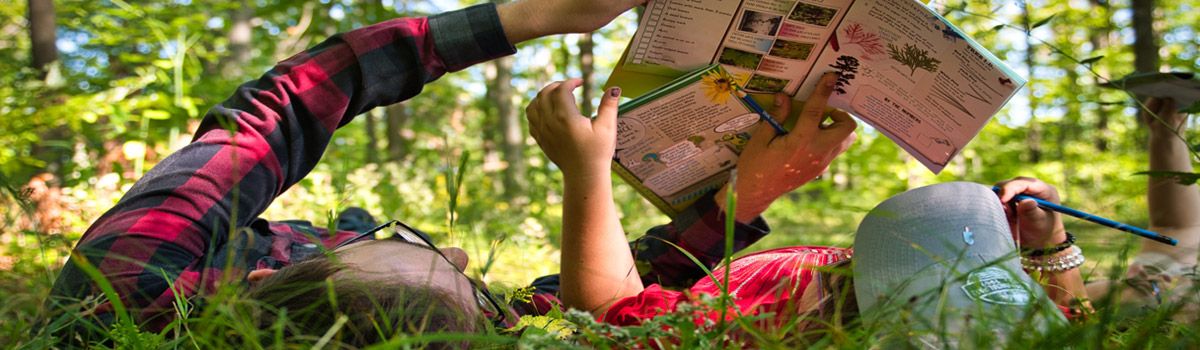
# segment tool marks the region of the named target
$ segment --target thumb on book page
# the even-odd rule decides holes
[[[618,106],[621,93],[621,87],[612,87],[606,91],[601,100],[598,109],[598,114],[592,124],[609,125],[615,128],[618,111]]]

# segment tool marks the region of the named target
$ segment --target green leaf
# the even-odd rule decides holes
[[[992,31],[999,31],[1007,27],[1007,25],[1005,24],[999,24],[991,28]]]
[[[1096,62],[1105,57],[1104,55],[1099,55],[1101,56],[1096,56],[1081,60],[1081,61],[1078,62],[1085,65],[1090,64]]]
[[[1188,186],[1196,184],[1200,179],[1200,173],[1181,172],[1169,171],[1145,171],[1134,173],[1134,175],[1146,175],[1154,177],[1167,178],[1172,178],[1177,183],[1181,185]]]
[[[145,110],[142,115],[146,118],[154,120],[165,120],[170,119],[171,115],[167,112],[162,110],[150,109],[152,110]]]
[[[1038,21],[1032,24],[1029,29],[1032,30],[1032,29],[1037,28],[1046,24],[1058,14],[1055,14]]]
[[[1181,111],[1178,112],[1191,114],[1196,113],[1200,113],[1200,99],[1189,106],[1180,110]]]

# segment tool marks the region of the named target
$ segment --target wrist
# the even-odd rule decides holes
[[[1034,256],[1024,256],[1020,257],[1020,263],[1025,271],[1056,274],[1068,272],[1077,268],[1082,265],[1085,261],[1081,248],[1072,244],[1065,249],[1048,255]]]
[[[519,0],[499,5],[496,7],[498,16],[500,19],[501,25],[510,44],[515,45],[521,42],[552,34],[546,29],[545,18],[542,14],[546,9],[535,6],[529,6],[525,0]]]
[[[1039,257],[1055,255],[1067,250],[1073,246],[1077,238],[1065,230],[1062,233],[1053,235],[1043,243],[1032,245],[1026,245],[1022,244],[1021,249],[1021,255],[1028,257]]]
[[[1061,247],[1074,242],[1074,237],[1062,227],[1060,226],[1051,230],[1049,234],[1022,234],[1019,244],[1022,251],[1044,249],[1052,248],[1057,246]],[[1067,242],[1069,240],[1072,242]]]
[[[744,196],[739,194],[737,200],[737,205],[735,209],[735,220],[739,222],[746,223],[751,222],[762,214],[767,208],[766,206],[758,205],[748,202],[743,201]],[[714,202],[722,212],[727,213],[730,209],[727,204],[728,192],[729,186],[725,186],[713,194]]]
[[[582,185],[589,184],[601,184],[610,185],[612,176],[611,171],[607,168],[599,168],[591,167],[572,170],[562,169],[564,184],[577,184]]]

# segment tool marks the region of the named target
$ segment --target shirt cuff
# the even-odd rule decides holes
[[[684,228],[680,234],[680,241],[688,245],[702,250],[706,254],[714,256],[724,256],[724,245],[726,214],[715,202],[712,195],[703,195],[695,202],[676,216],[673,221],[675,227]],[[739,251],[756,242],[770,233],[770,227],[760,215],[749,223],[735,222],[734,227],[734,252]]]
[[[475,64],[515,53],[516,49],[508,40],[502,27],[495,5],[490,2],[458,10],[429,16],[429,24],[433,37],[436,52],[446,66],[448,71],[458,71]]]

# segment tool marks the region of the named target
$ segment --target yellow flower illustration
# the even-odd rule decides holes
[[[734,90],[734,78],[725,71],[719,69],[715,69],[708,72],[702,77],[701,86],[705,92],[705,95],[711,103],[715,103],[726,104],[727,100],[731,97]]]

